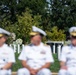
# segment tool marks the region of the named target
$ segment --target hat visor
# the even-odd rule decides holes
[[[33,36],[40,34],[37,32],[31,32],[30,35]]]
[[[69,33],[71,34],[69,35],[76,36],[76,32],[71,32],[73,33]]]
[[[4,34],[0,34],[0,37],[4,36],[2,35]]]

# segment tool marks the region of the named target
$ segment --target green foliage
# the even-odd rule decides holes
[[[41,21],[41,15],[38,14],[33,16],[31,13],[33,12],[31,10],[27,8],[24,13],[23,12],[21,16],[19,15],[17,15],[17,19],[18,21],[16,23],[12,24],[11,21],[10,21],[6,19],[5,19],[1,22],[2,26],[1,27],[11,32],[16,34],[17,37],[15,38],[20,38],[24,41],[26,41],[23,43],[28,42],[29,42],[29,33],[31,32],[32,28],[33,25],[38,27],[41,28],[43,27],[41,25],[40,27]]]
[[[22,68],[22,66],[20,60],[18,60],[18,58],[20,54],[16,53],[15,54],[16,60],[15,64],[13,64],[12,70],[16,72],[18,72],[16,71],[20,68]]]
[[[51,66],[50,69],[52,72],[58,72],[60,68],[59,62],[60,63],[58,59],[58,55],[57,54],[53,54],[54,62]]]
[[[68,31],[69,27],[74,26],[76,26],[76,0],[49,0],[51,1],[50,6],[51,4],[51,10],[52,8],[51,13],[52,13],[50,19],[51,17],[51,25],[54,26],[56,25],[59,29],[64,29],[66,33]]]
[[[22,38],[24,41],[24,38],[26,42],[29,41],[29,33],[30,33],[32,29],[31,29],[34,24],[35,26],[39,27],[41,20],[41,16],[39,15],[34,15],[34,17],[31,13],[32,11],[27,8],[26,11],[27,12],[22,13],[22,16],[18,16],[17,19],[18,17],[18,22],[15,23],[15,26],[17,26],[16,34],[18,38]],[[41,27],[40,26],[40,28],[41,28]]]
[[[16,2],[16,0],[8,1],[10,0],[1,0],[0,3],[0,21],[1,25],[0,27],[1,27],[12,32],[16,33],[17,37],[17,38],[21,38],[26,41],[27,40],[28,42],[29,37],[29,33],[31,30],[32,25],[34,25],[42,29],[47,32],[48,36],[47,35],[48,39],[53,40],[65,40],[65,36],[61,34],[66,33],[68,36],[68,29],[72,26],[74,26],[72,25],[76,26],[76,0],[48,0],[51,2],[46,2],[46,0],[19,0],[19,2]],[[58,29],[57,32],[55,31],[52,32],[56,32],[52,34],[51,30],[53,26],[57,26]],[[56,33],[59,32],[58,34]],[[24,33],[25,31],[25,35]],[[61,35],[60,37],[59,35],[60,35]],[[59,37],[58,39],[58,35]],[[46,40],[45,38],[44,40]],[[30,9],[32,10],[29,10]]]
[[[57,41],[61,41],[65,40],[65,35],[63,30],[58,30],[58,28],[59,27],[55,26],[51,29],[51,32],[47,31],[46,30],[47,34],[47,38],[50,40]]]
[[[0,17],[1,15],[0,19],[2,19],[6,18],[14,23],[17,21],[17,17],[16,16],[17,14],[20,15],[23,13],[21,12],[25,12],[25,8],[27,8],[27,7],[31,9],[33,12],[31,13],[35,15],[39,13],[40,15],[45,13],[45,10],[46,0],[11,0],[13,1],[8,0],[4,1],[6,0],[1,0],[0,3]]]

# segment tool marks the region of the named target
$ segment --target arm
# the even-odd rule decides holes
[[[47,63],[40,68],[39,67],[38,71],[44,68],[50,68],[50,64],[51,65],[49,61],[48,63]]]
[[[2,69],[3,69],[7,70],[11,68],[13,63],[11,62],[7,63]]]
[[[50,47],[51,46],[47,46],[45,47],[46,49],[46,56],[45,61],[46,61],[45,65],[43,65],[40,69],[39,67],[38,71],[44,68],[50,68],[51,65],[54,61]]]
[[[54,61],[51,50],[50,46],[45,46],[46,52],[45,51],[46,55],[45,61],[46,61],[45,65],[44,65],[38,70],[45,68],[50,68],[51,63],[55,62]]]
[[[61,68],[63,66],[65,66],[65,62],[62,62],[61,60],[60,64]]]
[[[61,61],[60,64],[61,69],[66,69],[67,71],[67,67],[65,62]]]
[[[27,54],[26,49],[27,51],[26,46],[22,51],[20,55],[19,56],[19,60],[21,60],[21,63],[23,67],[28,69],[29,71],[30,69],[30,68],[27,64],[27,55],[26,57]]]
[[[23,67],[28,69],[29,71],[30,69],[31,68],[27,65],[25,60],[21,60],[22,65]]]
[[[46,68],[50,68],[50,64],[51,65],[49,62],[47,63],[40,68],[41,69]]]
[[[62,50],[60,58],[60,68],[63,69],[67,69],[66,63],[67,61],[66,62],[67,56],[66,58],[67,53],[67,49],[68,51],[67,47],[63,47]]]
[[[15,58],[14,51],[10,48],[9,47],[10,50],[9,51],[8,60],[6,64],[5,63],[4,67],[1,68],[7,70],[8,70],[9,68],[10,70],[13,64],[14,62],[15,64]]]

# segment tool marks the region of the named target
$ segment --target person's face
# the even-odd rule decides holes
[[[39,45],[41,41],[41,36],[40,35],[36,35],[32,37],[31,38],[31,43],[35,45]]]
[[[76,36],[71,36],[71,42],[75,47],[76,45]]]
[[[0,45],[3,45],[5,43],[6,39],[6,37],[4,36],[2,37],[0,37]]]

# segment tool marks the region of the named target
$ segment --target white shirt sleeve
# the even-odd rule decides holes
[[[61,51],[60,61],[66,62],[66,49],[67,51],[66,47],[62,47],[62,53]]]
[[[24,48],[19,56],[19,58],[17,59],[21,60],[25,60],[26,61],[27,60],[26,55],[26,53],[25,48]]]
[[[50,46],[49,45],[46,49],[46,62],[50,62],[53,63],[54,61],[51,50]]]
[[[15,55],[13,49],[10,48],[10,53],[8,58],[8,62],[16,63],[15,62]]]

